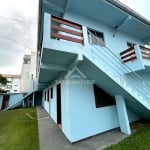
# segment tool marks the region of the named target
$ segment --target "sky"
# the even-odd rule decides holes
[[[36,44],[37,24],[38,3],[38,0],[0,0],[0,74],[20,74],[21,72],[21,68],[24,54],[30,54],[32,50],[33,51],[36,51]],[[19,21],[14,21],[17,20]]]
[[[150,20],[150,0],[118,0],[120,1],[126,5],[139,13],[147,19]]]
[[[20,74],[21,72],[21,68],[24,54],[30,54],[31,52],[32,51],[36,51],[36,43],[37,37],[36,39],[37,31],[37,21],[38,5],[38,1],[40,0],[0,0],[0,74]],[[135,10],[145,17],[150,20],[150,10],[149,12],[150,1],[148,0],[119,0],[128,6]],[[19,21],[14,21],[17,20]]]

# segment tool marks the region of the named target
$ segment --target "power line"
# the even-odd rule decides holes
[[[8,38],[0,35],[0,38],[10,41],[16,44],[29,49],[34,50],[35,50],[35,49],[28,46],[24,45],[23,44],[16,41]]]
[[[4,19],[8,20],[15,21],[23,23],[32,24],[37,24],[37,23],[25,21],[24,20],[20,20],[12,18],[1,16],[0,15],[0,19]]]

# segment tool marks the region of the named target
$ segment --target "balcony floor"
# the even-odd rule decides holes
[[[59,75],[61,75],[61,73],[66,72],[68,69],[69,64],[76,58],[77,54],[73,53],[65,52],[56,50],[48,49],[44,48],[43,51],[41,61],[39,76],[39,78],[38,82],[44,84],[42,83],[46,84],[50,83],[53,80]]]

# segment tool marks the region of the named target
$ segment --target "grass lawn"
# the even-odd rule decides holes
[[[36,108],[29,108],[27,109],[18,109],[0,112],[0,150],[39,150],[38,130],[37,121],[37,117]]]
[[[136,132],[127,138],[118,143],[119,144],[111,145],[110,147],[103,149],[106,150],[150,150],[150,123],[145,123],[147,124],[144,124],[140,127],[138,128]]]

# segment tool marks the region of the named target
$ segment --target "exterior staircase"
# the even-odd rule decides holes
[[[15,103],[7,107],[5,110],[13,109],[17,107],[21,107],[20,106],[24,107],[23,104],[25,99],[29,97],[29,96],[35,92],[36,91],[32,91],[32,92],[27,93],[24,97]]]
[[[149,118],[150,120],[150,85],[145,82],[140,76],[125,64],[121,62],[120,57],[115,54],[114,54],[112,50],[111,50],[107,47],[102,47],[94,45],[91,45],[91,47],[85,50],[83,55],[87,58],[86,59],[96,66],[99,71],[101,71],[110,79],[115,83],[110,84],[112,83],[110,82],[109,86],[112,86],[112,84],[115,84],[119,89],[124,91],[125,92],[123,96],[127,99],[127,104],[128,102],[131,104],[133,100],[134,102],[136,101],[138,107],[142,107],[139,109],[137,109],[137,113],[142,113],[139,111],[146,111],[146,118]],[[130,71],[130,73],[126,74],[123,72],[127,72],[125,71]],[[98,79],[97,81],[94,81],[98,84],[99,83]],[[91,79],[96,79],[95,77],[91,77]],[[142,114],[142,117],[145,117],[144,114]],[[136,110],[136,108],[132,108],[134,109],[135,112]],[[88,73],[85,71],[87,76]],[[91,32],[88,34],[91,34],[93,36]],[[131,106],[129,107],[133,107],[135,106]]]

